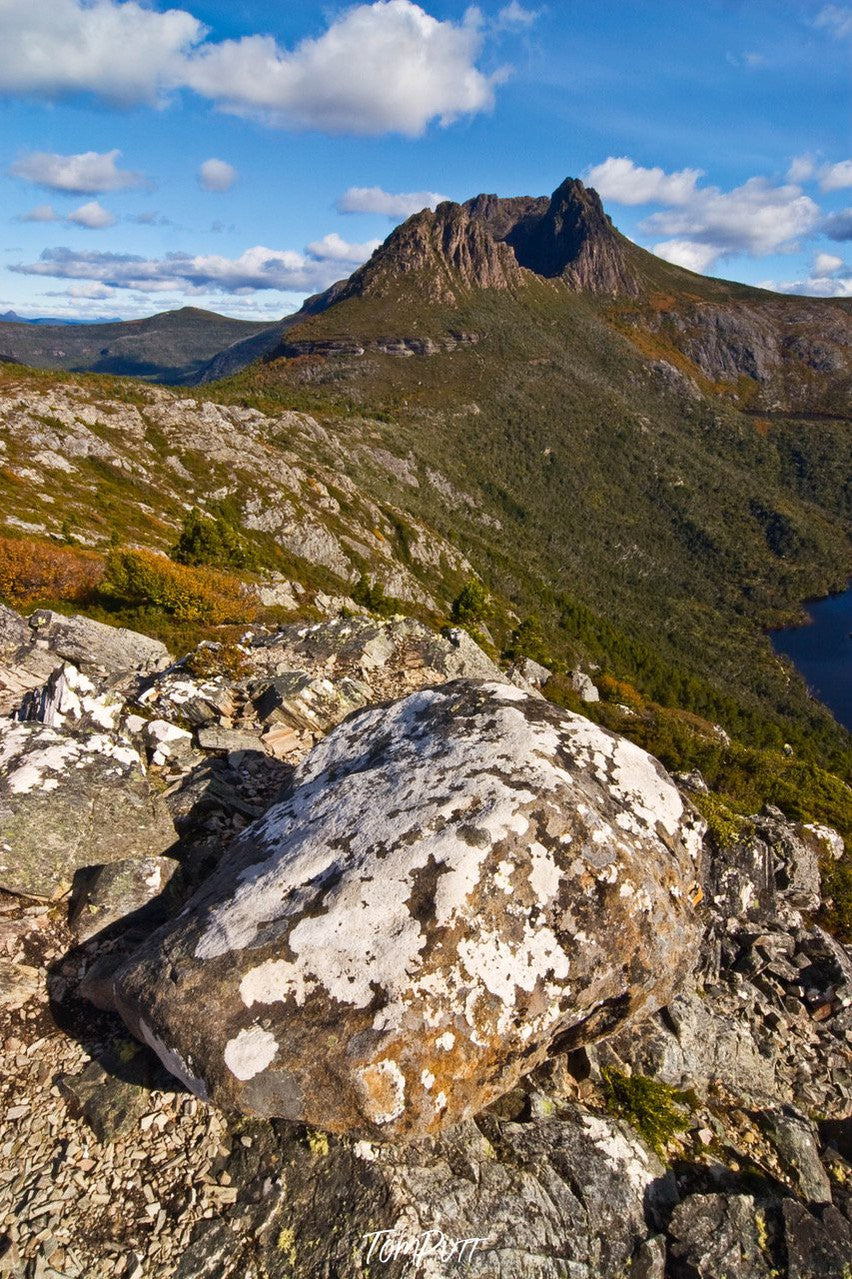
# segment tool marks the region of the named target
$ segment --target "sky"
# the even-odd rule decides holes
[[[398,222],[424,206],[481,193],[547,195],[569,175],[597,188],[616,226],[643,247],[691,269],[784,292],[852,296],[852,167],[849,124],[852,6],[815,0],[549,0],[484,0],[476,6],[447,0],[350,2],[191,0],[172,8],[163,0],[0,0],[0,313],[71,318],[133,318],[190,304],[241,318],[275,319],[358,267]]]

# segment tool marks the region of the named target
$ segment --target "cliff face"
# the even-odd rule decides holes
[[[435,211],[423,210],[399,227],[341,291],[337,288],[328,305],[352,296],[384,296],[397,289],[405,277],[417,272],[425,300],[453,303],[462,289],[513,289],[536,277],[561,280],[572,289],[607,295],[635,296],[639,289],[636,273],[629,264],[627,244],[614,229],[596,193],[577,180],[567,179],[551,197],[516,197],[503,199],[495,195],[480,195],[462,205],[445,201]]]

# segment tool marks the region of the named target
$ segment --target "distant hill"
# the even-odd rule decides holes
[[[33,367],[132,376],[159,383],[182,384],[192,380],[214,356],[233,345],[266,333],[278,333],[279,325],[260,322],[242,321],[197,308],[187,307],[138,320],[76,325],[22,320],[8,312],[0,329],[0,351],[4,356]]]
[[[0,323],[16,323],[42,326],[46,325],[55,326],[75,326],[91,324],[118,323],[122,321],[117,317],[109,317],[103,316],[90,319],[54,317],[23,317],[10,310],[0,316]]]

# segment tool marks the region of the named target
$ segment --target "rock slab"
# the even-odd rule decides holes
[[[197,1094],[252,1115],[300,1120],[325,1128],[384,1140],[428,1135],[477,1113],[543,1060],[555,1040],[562,1046],[595,1039],[638,1011],[664,1005],[694,962],[701,929],[691,899],[702,827],[658,762],[629,742],[509,685],[462,679],[353,716],[320,743],[296,772],[291,794],[243,832],[217,871],[179,915],[136,951],[116,977],[116,1002],[130,1028]]]
[[[175,831],[165,803],[150,791],[138,751],[106,732],[68,733],[37,722],[0,721],[0,887],[12,893],[51,899],[68,890],[76,870],[134,856],[159,855],[175,841]]]

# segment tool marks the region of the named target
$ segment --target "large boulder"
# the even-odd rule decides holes
[[[131,857],[160,854],[177,839],[165,802],[151,793],[138,751],[106,732],[66,733],[37,722],[20,723],[0,720],[0,888],[10,892],[40,898],[54,898],[69,889],[76,869]]]
[[[388,1139],[427,1135],[478,1112],[544,1059],[555,1040],[566,1047],[606,1033],[634,1013],[665,1004],[695,959],[700,930],[691,899],[701,829],[660,764],[628,741],[504,683],[459,680],[353,716],[321,742],[297,771],[290,796],[243,832],[217,871],[177,918],[144,944],[117,975],[115,1000],[127,1023],[195,1093],[249,1114],[304,1120],[326,1129]]]
[[[40,641],[46,644],[58,658],[69,661],[86,672],[117,678],[133,673],[156,671],[166,666],[170,659],[168,651],[162,642],[126,628],[107,625],[80,615],[66,616],[47,610],[38,610],[28,621]]]

